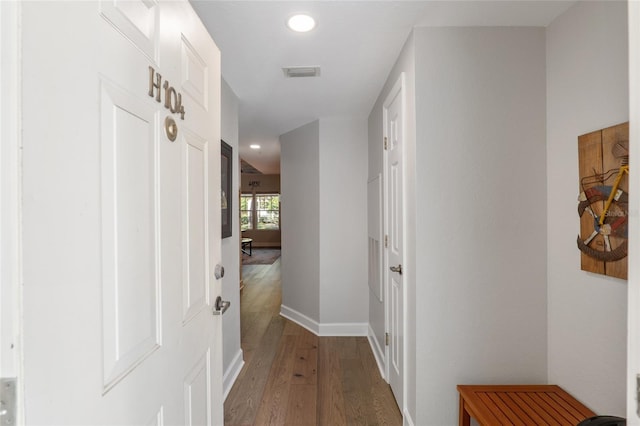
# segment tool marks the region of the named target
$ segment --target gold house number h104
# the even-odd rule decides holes
[[[164,107],[174,113],[179,113],[182,120],[184,120],[185,110],[182,104],[182,95],[175,90],[166,79],[162,85],[162,75],[154,71],[153,67],[149,66],[149,88],[148,95],[151,97],[155,97],[155,99],[159,104],[161,101],[163,91],[164,93]]]
[[[158,73],[156,73],[153,67],[149,66],[149,89],[148,94],[151,98],[155,96],[155,100],[159,103],[161,102],[162,94],[164,90],[164,107],[174,113],[179,113],[182,120],[184,120],[185,110],[182,104],[182,95],[175,90],[170,84],[169,81],[165,81],[162,85],[162,76]],[[167,138],[172,142],[176,141],[178,130],[177,124],[171,116],[167,116],[164,123],[165,131]]]

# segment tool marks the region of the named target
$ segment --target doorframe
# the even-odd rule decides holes
[[[640,267],[637,262],[629,262],[628,269],[628,312],[627,316],[628,324],[627,371],[627,419],[629,425],[640,424],[640,417],[638,410],[640,403],[638,399],[637,378],[640,373]],[[628,1],[629,72],[629,80],[630,154],[630,158],[640,158],[640,120],[637,116],[640,112],[640,55],[638,51],[640,47],[640,1]],[[640,197],[632,196],[629,200],[630,219],[629,224],[629,259],[636,258],[640,252],[640,221],[639,217],[640,207]],[[633,166],[629,172],[629,193],[634,194],[640,193],[640,182],[638,182],[638,170]]]
[[[21,132],[21,35],[20,2],[0,2],[0,46],[2,53],[0,68],[0,133],[2,142],[0,146],[0,376],[16,378],[16,424],[24,424],[25,415],[24,410],[23,362],[22,321],[22,259],[21,255],[22,239],[21,219],[22,215],[22,196],[21,185],[22,167],[20,154],[22,145]]]
[[[387,125],[388,109],[395,98],[399,95],[402,109],[402,133],[403,137],[402,156],[402,174],[401,181],[403,195],[402,199],[403,233],[403,270],[407,270],[406,260],[407,248],[406,213],[407,209],[406,198],[406,172],[405,168],[406,162],[406,82],[405,73],[402,72],[386,96],[382,106],[383,112],[383,137],[387,138],[389,130]],[[403,275],[402,290],[402,336],[402,400],[400,409],[404,416],[406,404],[407,387],[406,372],[407,357],[406,344],[407,316],[407,304],[406,277]],[[385,323],[385,333],[390,333],[390,288],[387,271],[389,266],[388,257],[388,247],[384,247],[383,266],[384,309]],[[383,195],[383,238],[387,238],[389,230],[388,217],[389,219],[388,204],[389,197],[387,184],[388,180],[387,166],[388,162],[388,152],[383,146]],[[384,360],[384,368],[385,380],[390,383],[390,346],[385,343]]]

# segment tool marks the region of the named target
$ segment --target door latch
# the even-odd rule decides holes
[[[392,272],[396,272],[402,275],[402,265],[400,264],[397,266],[391,266],[390,269]]]
[[[228,309],[230,307],[231,303],[230,301],[223,301],[221,297],[222,296],[218,296],[214,304],[213,315],[221,315],[225,313]]]

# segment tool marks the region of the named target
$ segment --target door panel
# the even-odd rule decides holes
[[[160,409],[153,417],[150,421],[145,424],[148,426],[162,426],[164,425],[163,416],[163,408],[160,408]]]
[[[210,375],[210,355],[208,351],[201,357],[185,379],[184,384],[185,418],[184,425],[188,426],[211,425],[211,413],[212,409],[211,404],[211,384],[209,379]]]
[[[401,229],[401,206],[399,205],[400,199],[399,191],[401,190],[401,176],[400,165],[396,157],[390,160],[389,169],[389,175],[390,215],[390,239],[391,243],[390,247],[392,256],[399,257],[401,254],[401,240],[402,236],[400,233]],[[392,149],[396,149],[392,145]]]
[[[402,295],[401,294],[401,281],[392,276],[391,281],[391,310],[390,315],[392,319],[391,324],[391,349],[390,353],[391,359],[392,376],[400,376],[402,372],[402,361],[400,357],[402,353],[400,345],[402,336],[400,327],[401,323],[400,319]]]
[[[185,251],[183,285],[184,285],[183,300],[184,315],[183,319],[185,323],[191,319],[210,303],[208,279],[209,274],[208,265],[208,228],[206,220],[208,213],[207,205],[208,201],[207,196],[207,152],[208,148],[207,143],[185,129],[184,133],[183,154],[185,158],[183,174],[183,191],[187,198],[183,200],[184,242]]]
[[[101,95],[101,142],[102,163],[101,167],[102,267],[103,298],[102,303],[103,323],[104,377],[103,388],[105,392],[120,380],[147,356],[159,348],[160,340],[159,284],[157,270],[158,262],[156,217],[157,213],[155,110],[125,91],[103,81]]]
[[[209,74],[207,65],[183,33],[182,38],[182,86],[185,92],[189,95],[207,112],[209,108],[208,89],[209,82],[208,79]]]
[[[100,2],[100,7],[101,13],[105,19],[113,25],[121,34],[129,40],[145,55],[154,62],[157,62],[157,35],[159,24],[159,7],[156,1],[152,0],[143,0],[137,1],[105,0]]]

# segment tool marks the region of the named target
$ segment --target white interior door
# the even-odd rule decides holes
[[[403,138],[404,134],[403,109],[403,77],[401,77],[388,96],[383,106],[385,143],[386,147],[385,154],[385,223],[387,240],[386,245],[386,279],[387,297],[385,303],[387,315],[387,328],[389,335],[387,350],[387,376],[399,407],[403,408],[404,384],[403,376],[404,370],[404,293],[402,269],[404,248],[403,227]]]
[[[213,268],[220,260],[220,53],[187,2],[142,1],[52,2],[22,3],[23,102],[24,352],[26,420],[28,424],[191,425],[222,424],[222,342],[220,317],[212,315],[212,302],[220,293],[220,283],[213,276]],[[174,120],[178,136],[171,142],[164,120]]]

